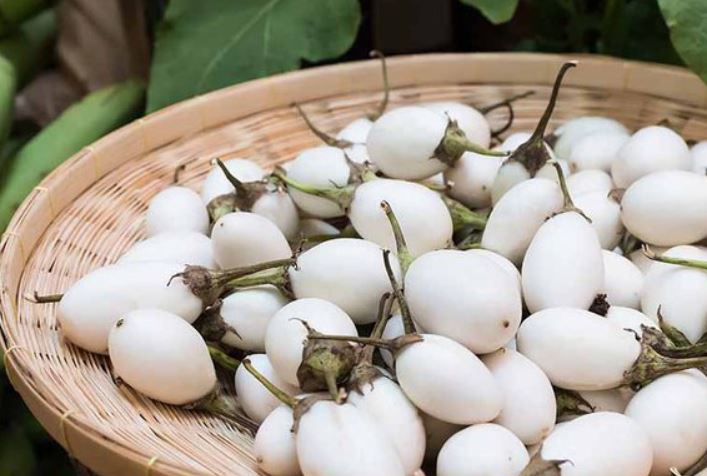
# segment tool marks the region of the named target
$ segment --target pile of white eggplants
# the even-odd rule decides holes
[[[325,144],[301,151],[290,163],[269,173],[246,159],[216,160],[199,193],[175,183],[152,198],[145,219],[145,239],[133,245],[117,262],[89,272],[57,297],[60,331],[71,345],[109,356],[115,381],[162,403],[215,413],[254,435],[253,455],[262,471],[271,475],[464,476],[564,475],[569,476],[707,475],[707,142],[689,144],[665,123],[631,131],[613,118],[575,117],[551,131],[548,126],[563,78],[576,62],[561,66],[548,105],[535,130],[500,137],[480,110],[456,101],[388,107],[388,91],[377,113],[356,120],[331,137],[303,118]]]

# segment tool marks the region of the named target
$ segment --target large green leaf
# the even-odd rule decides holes
[[[148,112],[195,95],[236,83],[298,68],[302,60],[314,62],[336,57],[347,51],[354,41],[360,21],[360,8],[357,0],[171,0],[163,22],[158,30],[148,93]]]
[[[694,71],[707,83],[707,0],[658,0],[661,11],[670,31],[671,40],[678,53],[688,66]]]
[[[509,21],[513,16],[518,5],[518,0],[461,0],[462,3],[472,6],[480,11],[488,20],[494,24],[500,24]]]

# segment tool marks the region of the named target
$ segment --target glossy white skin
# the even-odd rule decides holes
[[[611,170],[612,164],[616,158],[621,147],[629,140],[630,136],[626,133],[622,131],[607,130],[605,131],[598,131],[587,135],[579,139],[572,148],[568,160],[570,168],[573,172],[588,170],[601,170],[607,172]]]
[[[163,261],[174,262],[186,265],[197,265],[216,270],[217,266],[213,254],[211,239],[202,233],[187,231],[175,231],[162,233],[135,243],[119,258],[118,263],[153,261]]]
[[[209,218],[208,213],[197,193],[185,187],[177,186],[170,186],[160,192],[151,199],[145,218],[145,231],[147,238],[164,232],[185,231],[190,231],[207,234],[209,230]]]
[[[407,106],[391,110],[383,114],[373,125],[368,135],[366,142],[368,154],[372,162],[388,177],[409,180],[422,180],[445,170],[447,166],[435,158],[435,151],[443,139],[447,126],[448,120],[439,114],[423,107],[415,106]]]
[[[361,237],[375,243],[384,248],[395,250],[395,239],[388,218],[380,205],[383,200],[388,201],[399,222],[411,254],[415,257],[432,250],[446,248],[452,239],[453,225],[448,209],[437,193],[420,184],[398,180],[378,179],[361,184],[357,189],[349,211],[349,217],[352,225]]]
[[[495,252],[489,250],[478,248],[480,249],[472,249],[464,251],[468,254],[473,255],[483,256],[492,260],[505,271],[517,281],[519,290],[522,290],[521,285],[521,276],[520,272],[512,262],[503,256]]]
[[[280,406],[281,402],[254,377],[244,366],[240,365],[235,372],[235,388],[239,403],[246,414],[257,423],[263,422],[270,413]],[[289,384],[278,377],[265,354],[249,354],[248,359],[254,368],[268,379],[278,388],[291,395],[295,395],[300,392],[298,388]]]
[[[465,428],[463,425],[458,425],[442,421],[422,412],[420,412],[425,429],[426,435],[425,459],[434,462],[436,461],[439,451],[447,440],[456,433]]]
[[[635,236],[645,242],[661,246],[671,246],[696,242],[707,237],[707,221],[703,219],[707,214],[707,177],[684,171],[673,170],[658,172],[644,177],[638,180],[627,189],[622,199],[622,219],[627,229]]]
[[[286,238],[275,224],[266,218],[252,212],[233,212],[223,216],[214,224],[211,237],[215,258],[220,267],[224,269],[248,266],[269,261],[289,258],[292,252]]]
[[[434,102],[421,104],[421,106],[431,110],[439,114],[445,119],[450,118],[454,120],[470,141],[485,148],[489,146],[491,138],[491,130],[488,122],[483,114],[471,106],[457,102],[447,101],[449,102]]]
[[[530,445],[538,443],[551,432],[554,427],[556,418],[556,399],[549,379],[539,367],[529,359],[516,351],[504,348],[493,353],[482,357],[482,361],[489,369],[502,390],[504,397],[503,409],[494,422],[510,430],[526,445]]]
[[[404,335],[405,334],[403,321],[401,314],[395,314],[387,320],[386,325],[383,331],[382,336],[383,339],[391,340]],[[379,349],[379,350],[384,361],[392,370],[394,367],[394,359],[392,354],[389,350],[383,349]],[[416,332],[421,332],[420,327],[414,322]]]
[[[605,412],[607,411],[619,413],[623,413],[626,407],[634,394],[628,387],[621,387],[613,389],[592,391],[581,391],[577,393],[583,398],[593,407],[595,412]]]
[[[599,390],[615,388],[623,383],[624,373],[632,367],[640,353],[640,345],[633,333],[624,330],[600,316],[584,310],[568,308],[553,308],[543,310],[532,315],[521,323],[517,336],[518,351],[533,361],[543,370],[554,385],[571,390]]]
[[[265,337],[265,349],[272,365],[280,378],[292,385],[298,386],[297,371],[302,359],[302,353],[307,334],[306,328],[298,319],[306,321],[312,328],[321,333],[325,334],[358,336],[357,331],[354,323],[346,313],[335,305],[324,300],[312,298],[294,300],[282,308],[272,317],[268,325]]]
[[[641,299],[641,309],[647,316],[656,318],[659,305],[661,314],[667,323],[677,328],[693,343],[700,339],[707,331],[707,272],[698,269],[655,262],[645,278]],[[690,258],[701,260],[707,260],[707,251],[701,248],[689,246],[680,246],[668,250],[663,254],[670,257]]]
[[[347,402],[365,412],[375,420],[393,444],[407,475],[411,475],[420,468],[425,454],[426,435],[422,420],[417,409],[404,394],[398,385],[388,378],[382,376],[377,378],[370,384],[363,385],[362,394],[356,391],[349,391]]]
[[[586,116],[567,121],[555,130],[554,133],[558,138],[554,146],[556,154],[561,158],[567,158],[571,157],[572,151],[579,141],[586,136],[598,132],[611,132],[627,134],[629,133],[625,126],[613,119],[595,116]]]
[[[560,188],[555,182],[545,179],[531,179],[517,185],[502,197],[492,211],[488,219],[482,238],[481,246],[486,249],[497,252],[508,259],[516,265],[520,264],[533,237],[545,220],[561,209],[563,205],[563,198]]]
[[[637,336],[642,336],[642,326],[652,327],[657,329],[659,327],[657,319],[653,318],[650,318],[638,310],[626,307],[612,305],[605,317],[607,321],[615,325],[620,329],[629,329],[635,332]]]
[[[382,250],[377,244],[366,240],[351,238],[339,238],[323,242],[304,252],[297,258],[297,267],[290,268],[289,275],[293,293],[298,298],[320,298],[336,304],[348,314],[356,324],[366,324],[375,322],[380,298],[384,293],[393,291],[385,269]],[[391,265],[398,279],[400,270],[397,260],[391,256]]]
[[[258,429],[254,440],[253,449],[259,468],[271,476],[299,476],[301,473],[297,456],[295,435],[291,430],[294,423],[292,410],[284,405],[280,405],[267,416]]]
[[[451,338],[478,354],[493,352],[508,342],[518,329],[522,313],[522,303],[516,280],[509,273],[487,257],[458,250],[438,250],[424,255],[412,262],[405,276],[405,294],[411,313],[419,324],[428,332]]]
[[[649,434],[654,450],[654,461],[651,476],[663,476],[671,474],[668,468],[675,467],[680,471],[684,471],[697,461],[707,450],[707,378],[697,371],[690,370],[667,375],[656,380],[639,391],[628,404],[625,413],[638,423]]]
[[[491,188],[491,198],[494,205],[512,188],[518,184],[531,178],[531,176],[527,169],[519,162],[507,160],[501,166],[498,170]],[[559,183],[555,168],[550,164],[546,164],[536,172],[534,178],[542,178],[552,180]],[[567,178],[570,174],[566,161],[561,160],[558,162]],[[551,157],[554,157],[548,145],[547,147]]]
[[[131,311],[142,308],[157,308],[177,314],[188,323],[192,323],[203,312],[203,302],[193,294],[180,278],[170,279],[176,274],[184,271],[184,266],[178,263],[158,262],[136,262],[111,265],[94,270],[83,277],[71,286],[65,293],[58,306],[57,317],[63,336],[77,346],[94,353],[106,353],[108,348],[108,335],[116,320]]]
[[[499,386],[489,371],[477,357],[465,347],[453,340],[445,337],[431,334],[422,334],[424,340],[404,347],[396,357],[395,368],[398,381],[401,387],[410,400],[421,410],[440,420],[458,424],[470,424],[491,421],[500,413],[503,400],[503,395]]]
[[[653,459],[650,439],[644,430],[632,419],[620,414],[611,412],[598,412],[579,417],[569,422],[557,426],[544,442],[542,448],[542,456],[544,460],[565,459],[572,461],[561,466],[561,476],[648,476]]]
[[[115,375],[131,387],[150,398],[169,404],[182,405],[196,401],[214,391],[217,384],[215,370],[205,342],[200,334],[188,323],[179,316],[159,309],[139,309],[123,315],[111,329],[108,341],[109,354]]]
[[[306,185],[328,188],[334,186],[344,187],[348,182],[351,170],[342,150],[334,147],[326,146],[319,146],[302,151],[292,162],[287,171],[287,175],[294,180]],[[329,200],[299,191],[290,186],[288,190],[295,204],[305,213],[316,218],[331,218],[345,215],[344,210],[337,204]]]
[[[229,330],[222,338],[222,342],[230,346],[243,350],[253,352],[262,352],[265,347],[265,335],[269,322],[273,315],[289,302],[275,287],[267,285],[247,288],[240,290],[223,298],[219,313],[227,324],[234,328],[238,332],[238,336]]]
[[[608,193],[604,191],[596,191],[573,196],[574,205],[581,210],[592,220],[591,225],[598,237],[602,248],[608,250],[612,250],[619,244],[625,230],[621,218],[621,208],[618,202],[608,196]]]
[[[640,298],[643,285],[643,274],[639,268],[632,262],[628,259],[616,253],[604,249],[602,252],[604,267],[604,284],[603,291],[607,296],[607,301],[613,306],[621,306],[636,309],[640,309]]]
[[[584,170],[569,176],[566,180],[570,195],[574,198],[581,194],[592,192],[603,192],[606,196],[614,187],[613,182],[609,174],[601,170],[592,170]]]
[[[234,187],[228,180],[219,166],[214,164],[203,183],[201,193],[201,200],[205,207],[209,202],[218,196],[234,192]],[[249,160],[243,159],[231,159],[223,162],[227,169],[238,179],[243,182],[252,182],[260,180],[265,176],[265,171],[257,164]]]
[[[296,438],[297,453],[303,474],[310,476],[358,476],[362,475],[381,476],[405,476],[405,471],[393,444],[377,422],[365,412],[348,403],[340,405],[330,401],[319,401],[302,416]]]
[[[297,237],[299,230],[299,218],[298,211],[290,195],[285,190],[272,190],[260,197],[253,205],[251,211],[268,219],[274,223],[288,240],[293,240]]]
[[[701,141],[693,146],[691,149],[692,167],[692,171],[700,175],[707,175],[707,141]]]
[[[629,254],[629,258],[633,264],[635,264],[641,271],[645,276],[649,270],[655,262],[647,257],[643,252],[642,249],[637,249]],[[662,254],[670,248],[668,247],[651,246],[651,248],[655,253]]]
[[[373,124],[368,118],[362,117],[350,123],[339,132],[335,138],[345,140],[354,143],[351,147],[346,148],[344,151],[349,158],[354,162],[362,164],[370,161],[366,146],[366,142],[367,136]]]
[[[649,126],[635,132],[619,151],[611,169],[612,176],[617,186],[621,188],[626,188],[640,178],[658,171],[669,170],[690,170],[692,164],[688,147],[684,140],[679,135],[669,128],[660,126]]]
[[[309,218],[300,220],[300,227],[299,232],[302,237],[309,237],[321,235],[326,235],[333,236],[339,234],[339,230],[325,221],[318,219]]]
[[[604,287],[604,269],[601,245],[593,228],[582,216],[574,212],[566,212],[555,216],[543,224],[534,237],[523,260],[522,273],[523,296],[528,309],[532,312],[555,307],[573,307],[586,310]]]
[[[504,158],[485,156],[471,152],[466,152],[453,166],[445,171],[445,177],[451,185],[450,195],[470,208],[483,208],[491,205],[491,189]]]
[[[437,476],[518,476],[529,462],[529,455],[522,442],[509,430],[497,424],[488,423],[473,425],[460,431],[449,438],[441,449],[437,461]]]

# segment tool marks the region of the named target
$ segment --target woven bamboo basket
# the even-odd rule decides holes
[[[224,89],[175,105],[130,124],[81,151],[45,179],[24,202],[0,242],[0,319],[4,362],[12,384],[44,427],[73,456],[100,475],[257,474],[250,435],[236,427],[203,413],[185,411],[151,401],[128,389],[116,387],[110,377],[110,362],[103,356],[91,355],[63,342],[55,318],[55,305],[37,305],[26,298],[34,293],[57,293],[94,268],[113,262],[126,248],[142,236],[144,212],[151,197],[170,183],[176,166],[185,165],[180,181],[197,189],[213,157],[249,157],[268,167],[292,159],[301,149],[318,144],[290,104],[300,101],[316,123],[333,132],[373,108],[380,98],[380,75],[378,62],[368,61],[312,69],[268,78]],[[667,118],[688,139],[707,139],[707,88],[696,76],[682,69],[590,56],[580,58],[580,66],[568,74],[552,123],[580,115],[598,114],[614,117],[633,129]],[[544,109],[557,68],[566,58],[557,55],[515,54],[451,54],[398,57],[389,59],[393,106],[430,100],[461,100],[480,107],[532,88],[537,94],[516,103],[514,130],[531,130]],[[503,124],[503,116],[491,114],[492,126]]]

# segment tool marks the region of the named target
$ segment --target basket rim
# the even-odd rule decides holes
[[[92,163],[95,168],[95,182],[115,168],[102,165],[99,159],[102,151],[116,149],[126,135],[137,135],[143,138],[141,149],[131,157],[128,150],[119,154],[121,164],[188,136],[261,111],[287,106],[295,100],[305,102],[347,93],[360,93],[375,90],[370,82],[360,81],[362,77],[378,73],[379,66],[376,60],[364,60],[305,69],[254,80],[210,92],[169,106],[135,121],[109,134],[75,154],[42,180],[23,202],[13,217],[0,242],[0,347],[5,353],[5,365],[10,381],[33,413],[55,440],[68,449],[75,449],[71,455],[99,473],[117,474],[115,460],[122,464],[117,471],[147,471],[153,474],[194,474],[190,470],[151,459],[137,449],[119,444],[67,414],[67,410],[53,405],[34,382],[31,373],[22,368],[22,359],[28,358],[4,327],[4,320],[17,319],[18,283],[25,270],[25,265],[48,227],[71,200],[57,204],[51,193],[59,179],[79,163]],[[588,73],[586,78],[579,75],[569,76],[565,82],[571,86],[624,91],[661,97],[703,108],[707,106],[707,88],[697,75],[681,67],[640,62],[595,55],[565,55],[530,53],[446,53],[388,57],[392,89],[413,86],[469,83],[510,85],[519,83],[552,84],[557,66],[568,59],[578,59]],[[169,135],[151,143],[148,132],[150,124],[163,123],[184,114],[194,114],[200,118],[199,128],[187,130],[177,127]],[[225,116],[209,116],[204,105],[219,102],[224,95],[237,95],[249,102],[238,111]],[[523,75],[506,74],[519,65],[527,68]],[[261,109],[257,98],[269,98],[269,105]],[[102,458],[113,456],[113,465],[109,468]],[[72,190],[74,199],[87,190]],[[46,219],[41,223],[28,219],[36,216]]]

